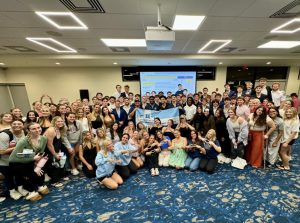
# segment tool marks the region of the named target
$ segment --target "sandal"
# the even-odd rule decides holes
[[[282,170],[286,170],[289,171],[290,169],[290,167],[286,167],[282,165],[277,167],[279,168],[278,169]]]

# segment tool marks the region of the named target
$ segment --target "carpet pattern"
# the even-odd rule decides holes
[[[160,177],[151,177],[147,169],[142,169],[128,180],[116,191],[111,191],[98,185],[94,179],[87,179],[82,175],[73,178],[69,181],[64,182],[64,187],[60,189],[50,188],[51,192],[40,201],[34,202],[24,200],[14,201],[8,198],[0,204],[0,222],[72,222],[76,223],[83,222],[115,222],[130,223],[179,222],[262,222],[291,223],[300,222],[300,213],[299,209],[300,199],[300,164],[299,160],[300,152],[300,141],[298,140],[293,148],[293,159],[291,163],[291,171],[285,171],[274,169],[254,169],[248,166],[243,170],[234,169],[228,164],[219,165],[215,174],[211,175],[201,172],[178,171],[174,169],[166,168],[160,169]]]

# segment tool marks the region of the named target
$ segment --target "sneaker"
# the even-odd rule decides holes
[[[36,201],[41,199],[42,197],[38,192],[34,191],[30,192],[29,193],[26,197],[25,199],[27,200]]]
[[[159,171],[158,168],[155,168],[155,175],[158,176],[159,175]]]
[[[149,171],[151,172],[151,176],[155,176],[156,172],[155,174],[155,169],[153,168]]]
[[[7,197],[0,197],[0,203],[4,201],[6,198]]]
[[[55,187],[57,188],[60,188],[64,186],[65,185],[60,182],[58,182],[51,185]]]
[[[71,174],[75,176],[79,174],[79,172],[76,168],[71,170]]]
[[[26,197],[29,193],[30,192],[26,190],[22,187],[24,186],[18,186],[18,192],[24,197]]]
[[[45,174],[44,181],[45,182],[49,182],[51,179],[48,174]]]
[[[14,199],[15,200],[17,200],[21,198],[22,196],[19,192],[14,189],[10,190],[10,197]]]
[[[38,187],[38,192],[42,194],[43,195],[45,195],[49,193],[49,191],[48,187],[45,185],[43,186]]]

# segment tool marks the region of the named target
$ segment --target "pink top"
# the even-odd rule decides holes
[[[241,117],[245,119],[246,120],[247,120],[249,115],[250,115],[250,108],[248,106],[244,105],[240,106],[237,106],[236,109],[236,115],[239,117]]]
[[[300,99],[296,98],[293,99],[294,106],[297,112],[298,112],[298,111],[300,104]]]

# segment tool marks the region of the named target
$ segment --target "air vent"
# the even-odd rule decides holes
[[[70,11],[77,13],[105,13],[105,12],[103,8],[98,0],[86,0],[86,5],[78,5],[80,4],[76,3],[76,0],[60,0],[60,2],[66,6]],[[82,4],[82,1],[81,2]]]
[[[108,47],[114,52],[120,52],[118,53],[126,52],[130,52],[129,48],[127,47]]]
[[[39,52],[35,50],[24,46],[3,46],[5,47],[9,49],[10,49],[20,52],[26,52],[24,53],[29,52]]]
[[[300,9],[299,11],[300,5],[300,0],[294,0],[294,1],[290,3],[281,9],[270,16],[270,18],[292,18],[296,17],[300,15]]]

